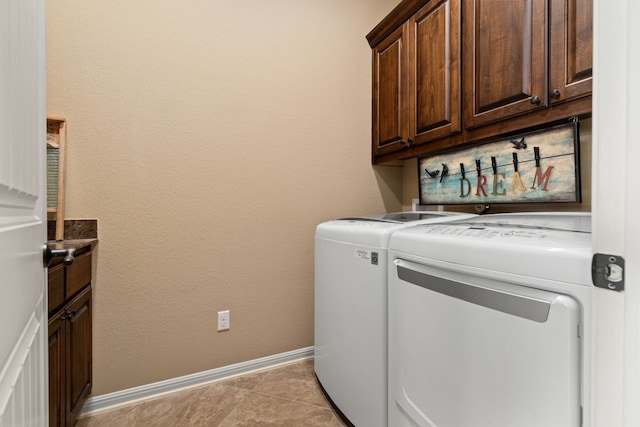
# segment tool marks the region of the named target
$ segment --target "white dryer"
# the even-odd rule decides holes
[[[391,236],[389,248],[389,426],[469,427],[490,426],[514,427],[588,427],[590,422],[582,416],[589,413],[589,355],[591,295],[591,251],[590,215],[583,213],[528,213],[487,215],[440,225],[426,225],[398,231]]]
[[[321,223],[315,231],[315,373],[321,385],[334,404],[350,422],[359,427],[387,426],[387,247],[390,236],[395,231],[423,223],[434,223],[475,216],[450,212],[399,212],[364,218],[348,218]]]

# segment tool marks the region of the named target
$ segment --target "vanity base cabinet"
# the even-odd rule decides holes
[[[92,300],[91,273],[91,253],[87,253],[76,258],[74,264],[66,267],[61,264],[49,269],[49,292],[50,308],[48,328],[49,336],[49,425],[57,427],[74,426],[83,406],[91,392],[92,382]],[[58,293],[57,286],[61,286],[66,290],[71,290],[76,293],[66,295],[62,304],[57,306],[50,299],[57,298]]]
[[[64,313],[60,312],[50,319],[48,324],[49,344],[49,412],[49,426],[66,426],[64,399],[65,382],[64,367],[65,350],[64,339],[64,330],[65,322],[61,319]]]

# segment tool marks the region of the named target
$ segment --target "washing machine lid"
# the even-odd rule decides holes
[[[387,249],[389,238],[394,231],[415,225],[426,223],[435,223],[477,216],[472,214],[453,212],[439,212],[399,212],[382,214],[365,217],[350,217],[324,222],[317,226],[315,237],[330,240],[375,248]]]
[[[421,225],[397,231],[390,238],[389,249],[395,251],[397,257],[412,256],[477,268],[486,271],[496,271],[587,286],[591,285],[591,251],[590,213],[526,213],[524,214],[497,214],[480,216],[441,224]]]
[[[460,213],[454,212],[435,211],[419,212],[412,211],[410,212],[401,212],[385,213],[364,217],[348,217],[340,219],[349,221],[353,220],[358,221],[375,221],[393,223],[402,223],[419,221],[423,220],[438,219],[445,217],[460,215]]]

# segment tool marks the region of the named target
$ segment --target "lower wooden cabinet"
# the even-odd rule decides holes
[[[91,391],[92,381],[92,345],[91,252],[77,258],[73,265],[66,267],[61,264],[49,269],[49,293],[50,307],[48,328],[49,336],[49,426],[74,426],[78,416]],[[66,294],[61,304],[56,305],[50,298],[59,298],[57,285],[76,293]]]
[[[65,388],[65,365],[64,360],[65,356],[64,331],[65,321],[61,320],[65,313],[61,312],[49,320],[48,328],[49,340],[49,426],[65,426],[66,422],[64,402]]]

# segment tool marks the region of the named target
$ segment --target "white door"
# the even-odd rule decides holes
[[[593,187],[593,252],[621,256],[625,259],[625,289],[622,293],[596,288],[593,321],[595,336],[593,353],[594,357],[592,405],[593,426],[640,426],[640,318],[640,224],[638,213],[640,209],[640,190],[638,183],[640,152],[640,81],[637,76],[640,65],[640,3],[636,0],[594,0],[594,62]]]
[[[0,0],[0,427],[43,426],[48,425],[47,377],[47,318],[45,314],[45,272],[42,259],[46,220],[45,175],[46,106],[45,101],[45,33],[43,0]]]

